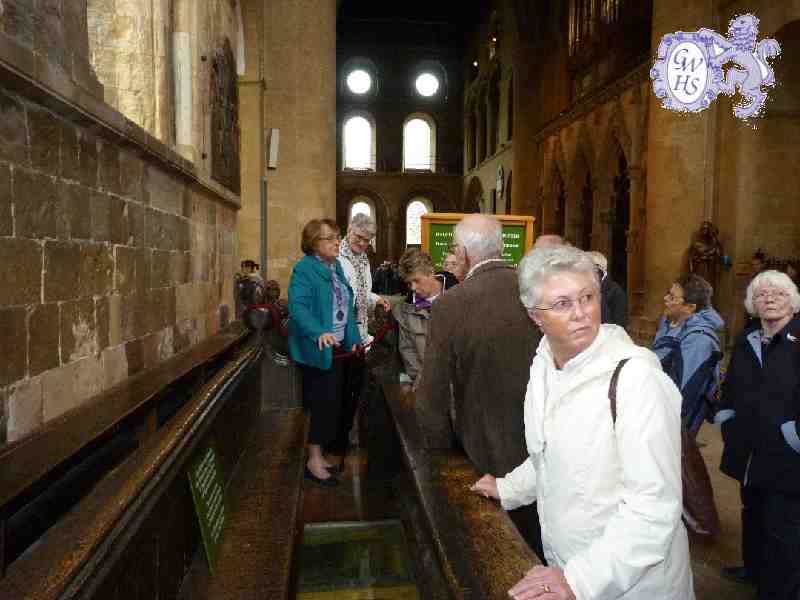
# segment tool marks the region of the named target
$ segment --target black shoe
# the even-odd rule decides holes
[[[323,487],[334,487],[339,484],[339,480],[332,475],[327,478],[323,479],[316,476],[306,466],[304,474],[305,479]]]
[[[732,567],[725,567],[721,569],[721,576],[726,579],[741,583],[750,583],[754,582],[753,576],[745,566],[736,566]]]

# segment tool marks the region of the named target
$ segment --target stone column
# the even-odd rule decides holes
[[[193,84],[194,80],[193,67],[192,31],[193,27],[191,10],[188,4],[182,2],[175,5],[175,30],[172,35],[173,39],[173,61],[175,88],[175,126],[176,146],[179,153],[189,160],[196,163],[197,146],[194,137],[193,98]]]
[[[541,75],[539,62],[530,59],[540,49],[520,36],[516,43],[513,59],[513,75],[515,84],[510,90],[514,97],[513,147],[514,151],[512,166],[514,180],[511,201],[513,214],[532,215],[534,210],[534,204],[546,203],[541,189],[542,183],[540,176],[549,165],[542,159],[542,150],[537,145],[535,137],[539,127],[537,120],[538,108],[542,101],[537,84]],[[546,230],[545,223],[538,223],[538,231]],[[547,214],[544,207],[541,214]]]
[[[264,128],[280,130],[278,168],[267,172],[269,187],[267,277],[277,279],[285,290],[293,265],[301,256],[300,242],[302,226],[311,218],[336,217],[336,30],[337,0],[264,0],[264,65],[265,71]]]
[[[264,69],[263,65],[264,39],[264,0],[242,0],[242,7],[245,44],[245,73],[239,77],[238,82],[241,143],[241,208],[238,219],[239,247],[239,260],[251,259],[260,262],[262,243],[261,237],[262,233],[262,178],[266,174],[265,153],[264,110]],[[266,265],[262,265],[262,275],[266,275]],[[283,296],[287,288],[283,285]]]
[[[645,304],[645,262],[646,240],[645,233],[647,224],[646,219],[646,209],[644,191],[644,173],[642,168],[638,166],[629,166],[628,171],[630,186],[630,223],[627,238],[628,268],[628,285],[629,315],[642,316]]]
[[[464,121],[464,166],[463,171],[466,173],[472,169],[473,158],[475,150],[475,135],[471,113],[466,113]]]
[[[485,158],[486,152],[486,124],[484,112],[480,109],[481,103],[480,101],[476,104],[475,115],[476,130],[475,135],[475,167],[479,166]]]
[[[654,333],[658,316],[661,312],[663,293],[685,267],[685,257],[692,235],[702,220],[706,203],[705,171],[703,166],[709,158],[710,149],[706,142],[708,111],[697,114],[680,114],[663,109],[655,95],[649,94],[647,169],[646,187],[648,191],[646,205],[647,216],[646,237],[659,243],[648,244],[645,254],[646,291],[643,309],[643,328]],[[700,28],[713,26],[712,3],[693,0],[654,0],[652,48],[656,48],[665,33],[677,31],[692,31]]]

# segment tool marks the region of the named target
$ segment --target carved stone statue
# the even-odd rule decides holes
[[[723,249],[718,237],[719,233],[718,228],[709,221],[703,221],[689,249],[689,271],[702,277],[716,289],[717,283],[717,276]]]

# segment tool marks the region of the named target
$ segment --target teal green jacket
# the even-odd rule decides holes
[[[290,357],[296,362],[324,370],[330,369],[332,365],[333,349],[330,347],[319,350],[318,339],[323,333],[333,333],[333,303],[332,274],[330,268],[316,257],[307,255],[295,264],[288,289],[289,311],[288,341]],[[354,345],[361,342],[356,323],[353,291],[348,283],[338,260],[335,264],[335,269],[349,296],[348,302],[349,308],[341,350],[350,351]]]

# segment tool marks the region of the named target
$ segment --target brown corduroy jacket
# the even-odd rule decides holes
[[[423,441],[428,448],[451,447],[453,430],[464,450],[479,472],[502,476],[523,462],[526,456],[523,421],[523,405],[531,363],[541,336],[520,302],[517,275],[514,269],[500,262],[490,262],[478,267],[469,278],[443,295],[433,306],[421,380],[416,393],[416,408]]]

